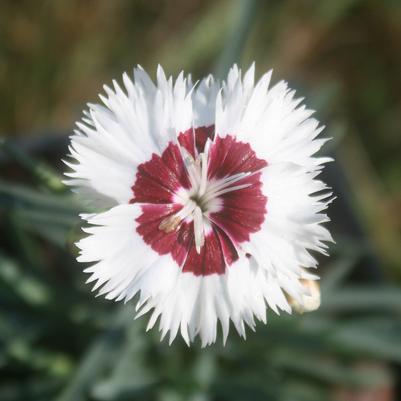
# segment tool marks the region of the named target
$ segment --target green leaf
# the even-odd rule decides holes
[[[339,351],[346,349],[354,355],[363,355],[377,358],[383,360],[388,360],[401,363],[401,320],[397,321],[390,317],[375,318],[363,318],[354,319],[333,331],[329,339],[330,343]]]
[[[0,254],[0,281],[10,286],[21,299],[28,304],[38,306],[46,304],[50,298],[50,293],[45,285],[36,278],[27,272],[23,272],[15,262],[8,258],[7,258]]]
[[[389,311],[391,311],[401,315],[401,292],[399,288],[386,286],[365,287],[357,286],[352,287],[348,286],[329,293],[322,293],[322,304],[319,313],[344,312],[358,312]]]
[[[14,184],[0,179],[0,205],[4,208],[15,206],[22,207],[32,207],[44,210],[49,210],[56,211],[60,213],[75,213],[84,211],[88,209],[81,204],[72,195],[58,195],[42,192],[20,185]]]
[[[332,263],[325,267],[323,276],[321,280],[321,293],[326,295],[331,292],[336,291],[339,286],[346,278],[361,257],[362,253],[356,253],[353,255],[346,255],[338,258]]]
[[[4,138],[0,138],[0,147],[4,152],[27,170],[31,174],[36,178],[36,180],[46,188],[54,192],[66,192],[66,187],[63,183],[61,177],[52,167],[41,161],[39,162],[19,148],[9,140],[3,137]]]
[[[236,15],[232,22],[231,31],[229,34],[222,52],[217,62],[215,70],[218,77],[224,77],[233,63],[237,63],[241,56],[245,44],[253,23],[257,15],[258,0],[249,0],[245,1],[241,0],[236,0],[235,7]]]
[[[340,363],[337,359],[328,355],[322,356],[297,352],[285,352],[281,355],[276,355],[274,362],[277,368],[287,370],[291,372],[295,372],[323,382],[327,384],[338,384],[347,386],[368,387],[376,387],[388,382],[388,372],[379,368],[359,371],[352,365],[344,363]]]
[[[70,382],[62,392],[56,399],[56,401],[78,401],[85,400],[90,389],[97,380],[99,376],[109,364],[111,355],[115,352],[116,347],[120,346],[125,325],[132,320],[131,311],[127,308],[122,307],[111,323],[109,329],[98,337],[84,356]]]

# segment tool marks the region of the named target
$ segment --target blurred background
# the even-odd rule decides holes
[[[54,400],[59,401],[181,400],[374,401],[401,400],[401,73],[401,2],[397,0],[158,0],[39,0],[2,0],[0,15],[0,281],[0,401]],[[74,242],[80,234],[78,214],[83,208],[61,184],[62,158],[67,152],[67,139],[87,102],[95,102],[102,86],[139,63],[154,76],[158,62],[175,77],[183,68],[197,79],[212,71],[221,77],[234,61],[245,69],[256,60],[257,77],[272,67],[274,82],[285,78],[326,126],[325,135],[334,138],[322,152],[335,156],[336,162],[327,167],[324,176],[339,197],[329,211],[336,245],[332,247],[330,258],[321,259],[322,307],[316,312],[277,317],[271,313],[267,326],[259,324],[256,333],[249,333],[246,343],[232,333],[225,348],[219,343],[202,351],[198,343],[188,349],[180,338],[171,346],[160,342],[157,330],[144,334],[144,319],[133,322],[133,309],[94,297],[75,258]]]

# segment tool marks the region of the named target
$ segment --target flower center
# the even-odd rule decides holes
[[[242,242],[250,240],[250,235],[259,230],[265,218],[267,198],[262,194],[261,171],[268,163],[264,160],[258,159],[249,144],[240,142],[229,134],[223,138],[214,135],[214,126],[191,129],[178,135],[178,143],[169,143],[161,155],[153,154],[150,160],[138,166],[131,203],[140,203],[143,214],[137,218],[137,231],[152,249],[162,255],[169,253],[184,272],[191,272],[196,275],[223,274],[226,268],[238,258]]]
[[[218,212],[221,205],[220,196],[224,194],[245,188],[251,185],[251,183],[236,185],[236,183],[250,175],[250,173],[241,173],[232,175],[221,179],[213,180],[209,180],[207,175],[208,167],[208,160],[211,141],[208,139],[205,146],[204,151],[200,153],[196,159],[183,147],[181,149],[185,166],[187,170],[188,175],[191,185],[191,189],[182,191],[185,192],[179,196],[183,202],[183,208],[178,212],[162,220],[158,228],[167,233],[177,230],[181,223],[185,220],[193,221],[194,231],[195,247],[198,254],[205,241],[205,228],[210,225],[209,214]]]

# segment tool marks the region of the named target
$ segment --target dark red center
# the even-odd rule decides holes
[[[250,234],[259,231],[266,215],[267,198],[263,195],[260,170],[267,166],[267,162],[256,157],[249,144],[237,141],[231,134],[222,138],[218,136],[214,138],[214,125],[189,130],[180,134],[178,138],[179,145],[170,142],[161,155],[153,154],[150,160],[139,165],[133,189],[133,197],[129,203],[140,203],[143,212],[137,219],[137,231],[148,245],[161,255],[170,254],[184,272],[191,272],[196,275],[223,274],[227,266],[237,260],[240,244],[250,240]],[[160,229],[161,222],[181,210],[184,206],[177,198],[178,191],[191,191],[191,184],[180,147],[185,148],[195,160],[203,150],[209,137],[212,141],[208,155],[207,176],[208,182],[215,182],[244,172],[244,178],[232,184],[241,188],[219,195],[219,210],[207,213],[208,229],[205,233],[204,243],[199,252],[195,249],[194,222],[190,217],[183,220],[176,229],[169,232]]]

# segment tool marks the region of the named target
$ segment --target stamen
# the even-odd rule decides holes
[[[243,189],[248,187],[252,185],[251,183],[246,183],[248,184],[244,184],[230,187],[220,190],[221,191],[207,192],[201,199],[202,203],[206,203],[215,198],[226,193],[228,193],[237,190]]]
[[[190,199],[182,209],[178,212],[173,215],[166,218],[162,220],[158,228],[166,233],[174,232],[179,226],[183,220],[193,213],[193,212],[196,207],[196,203]]]
[[[250,176],[252,173],[247,172],[245,173],[240,173],[229,176],[211,183],[209,183],[208,188],[208,192],[209,192],[222,189],[232,184],[245,178]]]
[[[181,223],[181,219],[176,215],[172,215],[174,216],[170,216],[167,218],[162,220],[158,228],[166,233],[169,233],[175,231]]]
[[[198,194],[199,198],[200,197],[204,194],[207,188],[207,183],[208,161],[209,151],[212,141],[211,143],[210,137],[206,142],[205,144],[204,151],[200,154],[201,170],[200,184]]]
[[[195,245],[197,253],[199,254],[202,246],[204,245],[205,239],[204,228],[203,219],[203,215],[201,210],[199,206],[198,205],[195,209],[194,214],[194,229]]]
[[[203,195],[205,192],[207,184],[207,156],[205,153],[201,153],[200,155],[201,161],[201,171],[200,184],[198,194],[199,197]]]
[[[192,156],[184,147],[180,147],[182,154],[185,168],[186,168],[188,175],[192,188],[197,188],[199,184],[200,178],[199,167],[199,161],[197,164],[197,162]]]

